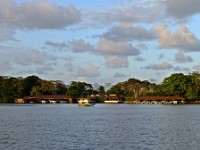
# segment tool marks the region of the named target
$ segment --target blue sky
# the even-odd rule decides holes
[[[61,80],[68,84],[71,81],[82,81],[92,83],[104,84],[109,82],[113,84],[132,78],[136,78],[142,80],[153,80],[158,83],[171,74],[177,72],[181,72],[187,74],[196,71],[200,71],[200,62],[199,58],[200,46],[200,30],[199,26],[200,22],[200,0],[99,0],[84,0],[86,1],[75,0],[0,0],[0,75],[7,76],[26,77],[32,75],[36,75],[43,79],[52,80]]]

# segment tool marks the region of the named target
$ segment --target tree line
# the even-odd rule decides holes
[[[182,73],[174,73],[164,79],[160,84],[156,84],[146,80],[142,81],[138,80],[139,79],[132,78],[127,81],[118,83],[116,85],[112,86],[110,90],[107,92],[111,93],[115,93],[118,95],[122,95],[125,97],[126,101],[131,101],[138,97],[139,96],[180,96],[185,98],[188,100],[200,100],[200,75],[197,71],[186,75]]]
[[[83,82],[72,81],[69,86],[63,83],[65,82],[58,80],[44,80],[39,78],[39,77],[33,75],[25,78],[20,77],[16,78],[17,77],[0,76],[0,103],[13,103],[16,98],[22,98],[25,96],[31,96],[52,95],[66,95],[77,98],[80,97],[86,97],[92,94],[98,94],[100,93],[105,95],[104,86],[99,86],[95,91],[92,85],[87,83]]]
[[[22,98],[25,96],[30,96],[53,95],[66,95],[77,98],[80,97],[86,97],[92,94],[98,94],[102,95],[107,94],[116,94],[117,96],[124,97],[126,101],[132,101],[139,96],[181,96],[189,100],[200,100],[200,75],[197,71],[189,74],[177,73],[172,74],[164,79],[160,84],[157,84],[152,81],[145,80],[143,81],[135,78],[131,78],[126,81],[117,83],[118,84],[112,85],[111,83],[107,83],[103,85],[94,84],[94,85],[84,82],[75,81],[71,81],[69,85],[64,84],[64,82],[59,80],[43,80],[36,76],[32,75],[25,78],[20,77],[16,78],[17,77],[0,76],[0,103],[13,103],[16,98]]]

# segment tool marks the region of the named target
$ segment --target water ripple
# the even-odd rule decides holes
[[[4,105],[0,106],[0,135],[0,149],[5,150],[25,150],[29,149],[34,150],[81,150],[113,150],[128,150],[132,149],[143,150],[169,150],[173,149],[188,150],[186,149],[198,150],[200,146],[200,108],[199,110],[200,105],[176,105],[178,106],[169,105],[96,105],[90,108],[86,107],[79,107],[76,105],[64,105]]]

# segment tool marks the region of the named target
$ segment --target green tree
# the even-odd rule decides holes
[[[27,96],[31,95],[32,88],[35,86],[41,86],[40,80],[42,80],[38,77],[33,75],[31,76],[30,76],[24,79],[24,95]]]
[[[80,82],[72,81],[70,85],[69,86],[67,93],[67,95],[74,97],[86,97],[92,94],[93,93],[93,89],[92,85],[84,82]]]
[[[105,87],[101,85],[100,85],[98,89],[97,89],[99,94],[105,94]]]
[[[64,83],[64,82],[59,80],[57,83],[57,94],[60,95],[66,95],[67,91],[67,87]]]
[[[118,96],[124,96],[125,95],[125,91],[121,88],[122,84],[123,83],[117,83],[117,84],[111,87],[106,93],[109,94],[116,94]]]
[[[40,86],[41,95],[49,95],[49,81],[44,80],[40,80],[40,82],[41,88]]]
[[[123,87],[126,92],[127,92],[127,96],[134,99],[138,97],[143,90],[142,83],[140,80],[134,78],[130,78],[129,80],[124,82]]]
[[[190,83],[188,83],[188,84],[185,96],[188,100],[200,100],[200,74],[197,72],[193,72],[193,73],[188,75],[189,80],[190,78]]]
[[[18,94],[19,90],[18,84],[19,82],[20,81],[16,78],[10,77],[6,77],[0,82],[2,82],[1,85],[1,92],[0,90],[1,94],[0,92],[1,96],[1,102],[6,103],[10,103],[14,102],[14,99],[20,96],[21,92],[19,93]]]
[[[160,93],[161,95],[174,96],[185,96],[186,92],[187,94],[187,89],[188,87],[191,83],[191,78],[188,76],[181,73],[175,73],[170,76],[165,78],[161,84],[159,85]]]
[[[30,91],[30,96],[40,96],[42,94],[40,93],[41,89],[40,86],[33,86],[31,92]]]

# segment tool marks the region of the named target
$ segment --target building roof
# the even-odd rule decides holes
[[[41,96],[37,96],[33,97],[29,96],[25,96],[24,99],[70,99],[73,97],[62,95],[43,95]]]
[[[158,101],[161,100],[159,101],[168,100],[173,100],[180,101],[185,100],[185,98],[178,96],[140,96],[136,99],[139,100],[143,100],[154,101]]]

